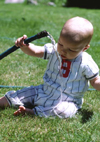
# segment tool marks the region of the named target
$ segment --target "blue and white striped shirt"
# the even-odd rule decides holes
[[[59,92],[61,85],[63,82],[62,90],[63,94],[67,95],[67,94],[72,96],[73,97],[78,98],[82,98],[84,94],[87,90],[89,86],[88,85],[88,80],[90,80],[94,78],[98,75],[99,71],[99,69],[98,67],[92,58],[88,53],[84,52],[80,53],[80,55],[74,59],[70,61],[70,68],[68,69],[69,71],[67,75],[67,77],[60,77],[59,70],[59,62],[54,50],[53,49],[53,45],[51,44],[46,44],[45,47],[46,50],[45,55],[45,59],[49,59],[46,71],[43,78],[44,80],[44,90],[46,94],[50,95],[51,93],[52,92],[56,90]],[[62,66],[66,67],[64,72],[64,68],[62,69],[64,74],[66,73],[67,63],[66,61]],[[57,46],[56,44],[56,48],[57,50]]]

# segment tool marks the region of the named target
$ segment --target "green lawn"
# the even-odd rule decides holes
[[[27,116],[22,116],[14,117],[13,115],[14,109],[10,108],[0,111],[0,141],[3,142],[46,142],[99,142],[100,140],[100,108],[99,109],[100,103],[100,92],[96,91],[89,91],[85,94],[83,107],[82,111],[77,114],[75,118],[68,119],[50,118],[43,118]],[[0,53],[1,53],[9,48],[14,45],[15,40],[19,37],[25,34],[29,37],[43,30],[47,30],[53,36],[56,41],[58,40],[61,29],[66,20],[72,17],[77,16],[81,16],[88,19],[93,23],[94,27],[94,34],[93,38],[91,42],[91,48],[88,49],[87,52],[90,53],[100,68],[100,65],[100,22],[100,10],[94,10],[74,8],[67,8],[59,6],[53,7],[48,6],[41,3],[37,6],[31,5],[27,5],[26,3],[20,4],[4,4],[4,0],[0,0]],[[1,76],[0,81],[0,85],[23,86],[38,85],[44,82],[43,81],[42,78],[46,68],[47,63],[48,62],[37,58],[30,57],[26,55],[19,49],[18,50],[6,57],[0,61],[0,74]],[[43,45],[51,40],[44,38],[33,42],[38,45]],[[2,96],[8,91],[14,89],[16,90],[21,88],[0,88],[0,96]]]

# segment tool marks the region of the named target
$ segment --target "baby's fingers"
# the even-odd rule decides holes
[[[19,38],[15,41],[15,45],[18,47],[22,47],[26,45],[24,42],[24,40],[28,37],[26,35],[22,35],[24,36]]]

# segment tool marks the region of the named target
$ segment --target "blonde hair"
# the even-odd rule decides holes
[[[78,44],[83,43],[84,45],[87,44],[85,45],[89,44],[90,41],[92,37],[93,33],[93,26],[87,19],[80,17],[76,17],[69,19],[64,25],[61,32],[61,36],[62,36],[68,40],[70,42]]]

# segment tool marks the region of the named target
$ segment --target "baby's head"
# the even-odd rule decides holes
[[[60,34],[60,37],[58,41],[58,48],[57,46],[59,54],[61,54],[62,57],[68,59],[72,59],[78,56],[80,52],[81,52],[89,48],[89,44],[93,34],[93,27],[92,25],[88,20],[81,17],[76,17],[69,19],[64,25]]]

